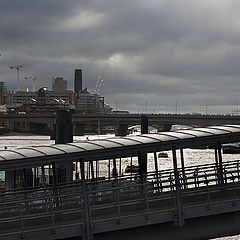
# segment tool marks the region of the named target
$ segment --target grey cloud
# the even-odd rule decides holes
[[[208,99],[211,111],[226,111],[237,101],[239,91],[238,86],[240,71],[238,66],[240,58],[240,51],[239,40],[240,34],[239,15],[238,10],[240,6],[239,1],[213,0],[196,1],[188,0],[158,0],[154,1],[132,0],[96,0],[83,1],[75,0],[44,0],[38,1],[22,0],[0,1],[0,44],[2,56],[0,60],[0,81],[7,81],[9,89],[16,89],[16,73],[9,70],[9,66],[24,63],[34,64],[25,67],[21,73],[21,86],[32,88],[30,83],[22,80],[24,75],[61,76],[68,80],[69,89],[73,89],[73,72],[75,68],[83,68],[85,85],[93,89],[99,74],[105,79],[101,91],[108,103],[115,105],[116,97],[125,110],[137,111],[140,107],[144,108],[145,101],[153,108],[158,104],[157,111],[173,111],[176,100],[184,106],[204,106],[204,102]],[[39,87],[43,85],[51,88],[51,79],[43,78],[39,82]]]

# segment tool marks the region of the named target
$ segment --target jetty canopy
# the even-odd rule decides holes
[[[236,142],[240,142],[240,125],[226,125],[222,126],[215,126],[204,128],[194,128],[190,130],[181,130],[177,132],[165,132],[150,134],[144,134],[136,136],[116,137],[87,141],[76,142],[64,144],[57,144],[45,146],[39,146],[20,148],[13,150],[0,150],[0,170],[18,169],[41,166],[50,164],[53,162],[58,163],[80,161],[86,161],[101,160],[125,157],[136,156],[140,153],[147,153],[170,150],[173,148],[191,148],[207,146],[214,146],[219,142],[222,144]]]

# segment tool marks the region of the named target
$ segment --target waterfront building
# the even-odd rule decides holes
[[[39,92],[32,92],[18,91],[16,92],[8,92],[7,95],[7,104],[25,104],[37,98],[37,93]],[[62,100],[66,102],[71,105],[75,104],[74,103],[74,95],[73,91],[58,92],[48,91],[47,90],[45,98],[46,104],[50,104],[53,101],[57,99],[58,100]]]
[[[64,100],[61,98],[53,98],[52,91],[50,94],[47,89],[48,88],[40,88],[36,93],[36,94],[35,98],[33,98],[29,99],[16,108],[15,111],[19,112],[30,113],[42,113],[46,114],[51,113],[55,113],[60,110],[65,110],[69,111],[70,107],[70,106],[69,102]]]
[[[56,92],[61,93],[59,92],[63,93],[61,92],[67,92],[67,80],[65,80],[61,77],[58,77],[52,80],[52,91],[56,93]]]

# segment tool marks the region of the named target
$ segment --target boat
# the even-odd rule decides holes
[[[159,152],[158,157],[161,158],[168,158],[168,154],[164,152]]]
[[[127,165],[126,169],[125,167],[125,172],[128,173],[138,173],[139,171],[139,166],[133,165]]]
[[[240,145],[223,145],[222,150],[223,148],[223,154],[240,154]]]

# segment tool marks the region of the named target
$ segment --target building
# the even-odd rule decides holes
[[[37,98],[38,91],[36,92],[32,92],[19,91],[15,92],[8,92],[7,95],[7,99],[8,99],[7,103],[10,104],[25,104],[32,101],[36,100]],[[58,92],[48,91],[46,93],[45,99],[45,103],[48,104],[55,100],[60,100],[65,102],[69,104],[70,105],[74,105],[74,95],[73,91]]]
[[[82,69],[75,69],[74,82],[74,91],[77,95],[78,94],[82,91]]]
[[[0,105],[1,105],[5,104],[6,100],[7,90],[7,86],[6,82],[0,82]]]
[[[100,96],[96,94],[91,94],[86,88],[80,92],[79,93],[75,98],[76,113],[77,112],[84,114],[104,114],[104,97],[100,97]]]
[[[25,102],[16,108],[15,111],[19,112],[28,113],[45,113],[43,114],[55,113],[60,110],[65,110],[69,111],[70,109],[70,104],[67,102],[61,99],[56,99],[56,98],[51,101],[49,101],[48,97],[49,97],[47,88],[40,88],[36,93],[36,98],[32,98],[28,101]]]
[[[61,93],[63,92],[67,92],[67,80],[65,80],[61,77],[58,77],[52,80],[52,91],[56,93],[57,92]]]

